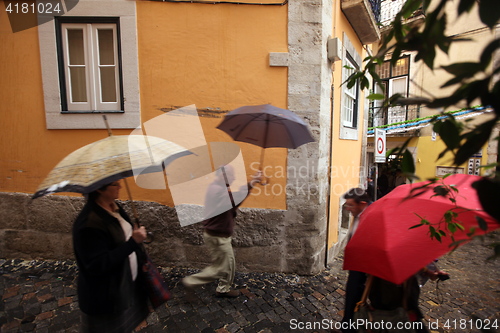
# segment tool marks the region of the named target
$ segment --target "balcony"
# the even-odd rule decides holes
[[[341,4],[341,8],[360,40],[364,44],[371,44],[380,41],[380,31],[378,25],[380,18],[380,14],[381,0],[342,0]]]
[[[415,134],[416,130],[416,125],[410,120],[419,120],[421,105],[411,105],[409,106],[396,106],[386,109],[371,107],[369,112],[368,129],[368,135],[371,135],[374,127],[381,127],[385,128],[388,136],[410,136]]]

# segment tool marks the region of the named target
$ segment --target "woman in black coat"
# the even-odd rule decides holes
[[[84,332],[104,332],[129,333],[146,318],[149,312],[146,293],[142,289],[142,285],[138,271],[139,264],[137,258],[141,250],[141,244],[147,237],[145,227],[134,227],[126,213],[115,201],[119,197],[120,182],[113,182],[89,194],[87,202],[75,221],[73,228],[73,241],[75,255],[79,270],[78,283],[78,295],[79,305],[82,312],[82,327]]]

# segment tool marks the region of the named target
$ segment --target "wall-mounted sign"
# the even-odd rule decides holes
[[[462,167],[454,168],[456,167],[442,166],[437,166],[436,169],[436,176],[438,177],[443,176],[447,174],[464,174],[465,172],[464,168]]]
[[[375,149],[374,151],[375,163],[385,163],[386,161],[386,134],[385,130],[379,129],[375,129]]]

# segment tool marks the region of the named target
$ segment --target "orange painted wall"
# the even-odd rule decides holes
[[[0,14],[0,70],[2,81],[0,92],[0,124],[2,128],[0,151],[0,191],[33,193],[51,168],[55,166],[59,160],[78,147],[107,136],[106,131],[86,131],[46,130],[45,121],[38,37],[38,32],[36,27],[13,34],[7,16],[2,3]]]
[[[287,108],[287,69],[283,67],[269,67],[269,52],[287,52],[287,6],[219,5],[149,2],[137,2],[140,79],[142,115],[144,121],[164,113],[163,109],[171,109],[194,104],[199,109],[210,109],[228,111],[244,105],[271,104],[278,107]],[[259,196],[252,196],[245,202],[245,206],[286,209],[286,192],[271,191],[267,188],[253,191]],[[207,142],[233,141],[227,134],[215,128],[223,118],[200,117]],[[254,173],[252,163],[260,160],[261,147],[239,142],[249,175]],[[286,149],[267,149],[264,164],[269,167],[281,166],[286,168]],[[286,177],[274,178],[271,182],[285,189]]]
[[[227,111],[243,105],[269,103],[286,109],[287,91],[287,68],[269,66],[269,52],[287,52],[287,6],[263,6],[183,4],[156,2],[137,2],[137,19],[142,123],[164,112],[159,109],[185,106],[194,104],[199,108],[211,108]],[[47,130],[45,124],[41,71],[37,27],[13,34],[4,10],[0,14],[0,72],[3,80],[0,92],[0,123],[2,127],[2,144],[0,150],[0,191],[33,193],[51,169],[66,155],[82,146],[107,136],[106,130]],[[245,206],[268,208],[286,208],[286,195],[264,195],[250,197]],[[144,190],[132,185],[132,192],[136,200],[156,201],[168,205],[173,204],[168,191]],[[229,136],[214,128],[222,119],[202,118],[202,124],[208,141],[232,141]],[[286,167],[286,149],[274,149],[266,153],[266,165]],[[261,149],[243,142],[241,146],[249,175],[251,162],[259,160]],[[114,135],[128,135],[131,130],[113,130]],[[286,185],[286,178],[275,178],[275,182]]]

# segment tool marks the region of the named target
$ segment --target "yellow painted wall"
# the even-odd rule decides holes
[[[358,140],[348,140],[340,139],[341,110],[342,80],[342,61],[337,61],[333,64],[334,104],[334,109],[332,117],[332,144],[330,173],[331,175],[329,211],[328,246],[330,248],[338,241],[339,223],[340,197],[351,188],[359,186],[362,144],[362,138],[365,134],[366,129],[363,127],[364,121],[363,117],[364,113],[364,96],[361,92],[358,113],[359,120],[358,135]],[[334,7],[332,15],[334,16],[334,30],[331,36],[342,39],[345,32],[362,58],[364,58],[364,51],[361,44],[352,28],[340,9],[340,2],[334,2]]]
[[[416,174],[422,181],[431,178],[436,177],[436,168],[439,166],[447,167],[453,165],[453,156],[451,153],[447,153],[444,157],[438,160],[438,156],[445,148],[443,141],[438,137],[434,142],[430,136],[424,136],[419,138],[418,139],[418,144],[417,157],[415,162],[416,168]],[[482,150],[481,165],[487,165],[487,145]],[[467,175],[468,169],[468,163],[459,166]],[[480,175],[484,175],[485,171],[484,169],[480,169]]]
[[[162,108],[174,108],[194,104],[199,108],[213,108],[225,111],[244,105],[269,103],[286,109],[287,91],[287,68],[269,67],[269,52],[287,52],[287,6],[257,6],[190,4],[179,4],[156,2],[137,2],[137,19],[142,123],[163,113]],[[106,130],[46,130],[37,27],[13,34],[5,12],[0,10],[0,70],[3,82],[0,92],[0,121],[3,129],[0,153],[0,191],[33,193],[48,173],[63,157],[80,147],[107,136]],[[286,208],[286,194],[276,195],[272,194],[248,198],[246,206],[269,208]],[[144,190],[132,185],[134,199],[160,202],[169,205],[173,204],[168,191]],[[202,124],[208,141],[232,141],[229,136],[214,128],[222,119],[202,118]],[[286,149],[274,149],[266,152],[266,165],[286,168]],[[248,174],[252,173],[250,163],[259,160],[261,151],[258,147],[241,143]],[[131,130],[113,130],[114,135],[128,135]],[[284,187],[286,176],[272,180]],[[122,193],[123,200],[128,197]]]

